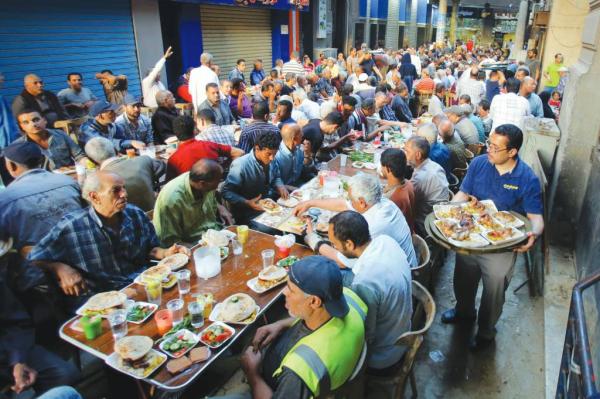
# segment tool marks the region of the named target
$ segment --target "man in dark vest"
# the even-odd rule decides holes
[[[46,119],[49,128],[54,128],[54,123],[58,120],[64,120],[69,118],[59,101],[56,95],[50,91],[44,90],[44,84],[41,78],[34,74],[27,74],[24,79],[24,89],[14,100],[12,104],[12,111],[15,117],[26,109],[36,110]]]

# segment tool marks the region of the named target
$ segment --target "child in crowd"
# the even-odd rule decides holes
[[[548,102],[548,104],[552,110],[558,120],[558,118],[559,112],[561,104],[561,94],[557,91],[556,90],[552,92],[552,94],[551,98]]]
[[[485,99],[480,101],[478,108],[478,112],[477,112],[483,123],[485,136],[488,137],[490,133],[492,125],[492,120],[489,114],[490,108],[490,102]]]

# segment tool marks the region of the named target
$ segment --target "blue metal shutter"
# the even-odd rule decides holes
[[[91,89],[98,98],[105,98],[101,86],[94,75],[104,69],[109,69],[118,75],[122,74],[128,77],[129,93],[136,95],[141,95],[140,81],[130,4],[130,0],[87,0],[83,1],[61,0],[2,0],[0,7],[0,72],[4,73],[6,81],[5,86],[0,92],[10,100],[23,90],[23,77],[29,73],[35,73],[43,79],[46,89],[56,93],[67,86],[66,75],[71,72],[81,72],[84,79],[84,85]]]

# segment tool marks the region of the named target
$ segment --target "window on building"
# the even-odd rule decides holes
[[[370,24],[370,31],[369,42],[368,44],[370,49],[376,48],[377,40],[377,29],[378,25],[376,24]]]
[[[404,31],[405,27],[404,26],[400,26],[399,28],[398,45],[400,48],[404,48],[406,47],[404,44]]]
[[[356,23],[355,25],[354,38],[354,47],[358,49],[360,49],[361,44],[364,42],[365,38],[365,34],[364,23]]]
[[[384,23],[378,25],[377,45],[375,48],[384,48],[385,46],[386,28],[386,24]]]

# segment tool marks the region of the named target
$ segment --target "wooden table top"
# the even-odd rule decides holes
[[[251,296],[261,308],[259,316],[279,297],[285,284],[259,295],[248,288],[246,282],[257,275],[262,268],[261,251],[265,249],[275,249],[273,236],[249,229],[248,240],[241,255],[235,256],[231,250],[229,255],[222,263],[222,269],[219,275],[207,280],[196,277],[193,256],[186,267],[192,272],[190,293],[184,296],[186,304],[196,299],[192,296],[199,293],[212,293],[217,304],[235,293],[245,293]],[[228,347],[236,340],[248,326],[232,325],[236,330],[234,337],[218,349],[211,349],[213,355],[205,362],[192,365],[189,369],[176,376],[171,375],[163,364],[158,371],[145,381],[164,389],[172,391],[182,389],[194,380]],[[77,316],[64,323],[59,330],[61,338],[83,350],[92,354],[104,360],[113,352],[114,340],[107,320],[102,320],[103,334],[93,340],[87,340],[82,332],[75,331],[70,326],[81,318]],[[128,323],[128,335],[143,335],[151,337],[155,341],[160,338],[153,316],[142,324]],[[158,310],[164,309],[168,301],[179,297],[177,285],[169,290],[163,290],[162,303]],[[312,251],[307,247],[296,244],[291,248],[291,254],[300,257],[311,255]],[[131,299],[145,301],[146,295],[143,286],[134,283],[130,285],[137,292]],[[206,319],[203,329],[210,325],[210,321]],[[228,230],[235,231],[236,226],[230,226]]]

